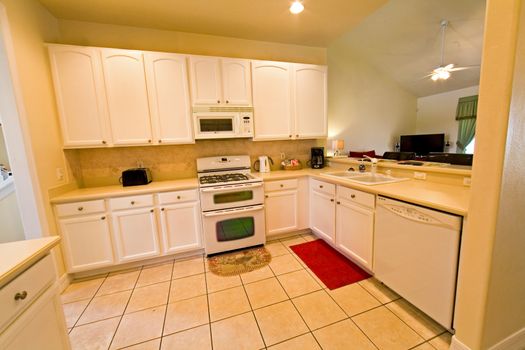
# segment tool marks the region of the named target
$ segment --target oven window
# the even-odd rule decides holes
[[[213,200],[215,205],[216,204],[221,204],[238,202],[245,201],[253,199],[253,191],[249,190],[245,191],[242,191],[225,193],[221,194],[215,194]]]
[[[200,127],[201,132],[229,132],[233,131],[233,122],[232,118],[216,119],[218,118],[208,119],[203,118],[199,119]]]
[[[253,236],[255,232],[254,221],[254,217],[243,217],[241,218],[237,218],[220,221],[216,223],[216,231],[217,241],[221,242],[242,239],[248,237]]]

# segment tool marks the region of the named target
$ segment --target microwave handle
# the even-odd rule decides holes
[[[234,213],[243,213],[257,211],[264,209],[264,205],[257,205],[259,206],[254,206],[250,207],[237,209],[223,210],[215,212],[207,212],[203,213],[204,218],[205,217],[210,217],[228,215]]]
[[[237,186],[233,185],[229,186],[229,185],[221,187],[217,187],[203,188],[200,189],[201,192],[215,192],[219,190],[229,190],[242,189],[260,187],[262,186],[262,183],[254,183],[252,184],[244,184],[241,186]]]

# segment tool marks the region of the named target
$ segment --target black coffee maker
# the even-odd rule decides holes
[[[315,169],[319,169],[324,167],[324,147],[312,147],[311,150],[311,155],[310,164],[311,168]]]

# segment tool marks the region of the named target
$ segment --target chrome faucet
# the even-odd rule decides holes
[[[371,161],[371,175],[374,176],[375,176],[377,169],[378,160],[377,158],[373,158],[366,155],[363,156]]]

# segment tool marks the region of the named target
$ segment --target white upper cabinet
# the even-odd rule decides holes
[[[219,58],[214,57],[194,56],[190,56],[190,73],[192,97],[193,104],[198,105],[215,105],[221,103],[222,98],[221,87],[220,64]]]
[[[192,101],[194,105],[251,105],[251,85],[250,60],[224,58],[201,56],[190,56],[190,75],[191,81]]]
[[[293,126],[291,103],[291,64],[281,62],[259,61],[252,61],[252,75],[253,97],[255,132],[254,140],[266,140],[291,139]]]
[[[295,138],[303,138],[326,137],[327,133],[327,70],[326,66],[322,66],[301,64],[293,64],[294,76],[294,101],[295,123]]]
[[[234,59],[229,59],[223,58],[221,61],[222,72],[223,102],[232,105],[246,105],[248,106],[252,104],[252,92],[250,64],[250,60]]]
[[[174,54],[149,52],[144,54],[144,60],[153,132],[153,143],[160,144],[167,144],[190,143],[194,143],[192,128],[190,95],[189,92],[186,61],[186,56]]]
[[[109,134],[107,130],[107,116],[105,106],[105,98],[103,80],[98,50],[93,48],[73,46],[54,45],[49,47],[50,59],[63,137],[64,147],[77,147],[104,146],[110,143]]]
[[[152,142],[152,135],[149,110],[148,97],[144,69],[143,56],[142,52],[138,51],[111,49],[101,49],[102,61],[108,108],[111,125],[113,143],[116,145],[126,145],[149,144]]]

